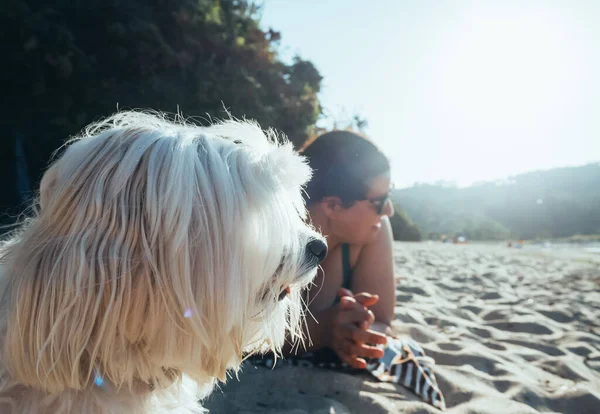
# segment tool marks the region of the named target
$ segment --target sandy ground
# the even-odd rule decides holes
[[[402,276],[398,283],[395,331],[400,335],[407,335],[419,342],[436,361],[435,371],[450,413],[553,413],[600,414],[600,255],[578,250],[546,250],[527,246],[521,250],[489,245],[446,245],[435,243],[400,244],[396,245],[397,272]],[[205,405],[213,413],[248,414],[252,413],[321,414],[359,413],[433,413],[440,412],[399,386],[379,382],[366,375],[351,375],[317,368],[287,367],[271,370],[246,366],[238,381],[234,379],[211,396]]]

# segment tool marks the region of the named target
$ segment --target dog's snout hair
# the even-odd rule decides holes
[[[73,140],[45,174],[40,186],[39,211],[2,248],[3,270],[0,283],[5,288],[0,300],[0,412],[37,413],[46,412],[149,413],[151,404],[182,404],[182,381],[191,380],[207,393],[218,379],[225,380],[227,369],[238,370],[243,353],[262,347],[279,353],[287,334],[298,338],[302,316],[301,289],[310,283],[325,252],[324,243],[316,238],[309,241],[301,190],[310,176],[310,169],[287,141],[251,122],[230,120],[203,127],[169,120],[158,114],[123,112],[90,127]],[[302,259],[307,251],[317,259],[309,267]],[[283,289],[291,294],[283,300],[277,300]],[[196,406],[197,393],[192,393],[190,406]],[[165,390],[176,390],[170,401]],[[152,412],[164,412],[152,406]]]

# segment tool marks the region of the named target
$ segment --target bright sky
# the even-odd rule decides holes
[[[454,181],[462,187],[477,181],[498,179],[526,171],[600,161],[600,0],[549,0],[443,1],[419,0],[265,0],[262,24],[282,33],[282,57],[288,58],[296,53],[314,63],[324,78],[321,99],[329,117],[320,122],[326,125],[333,117],[343,122],[356,112],[369,121],[367,132],[392,158],[393,179],[400,188],[417,182]]]

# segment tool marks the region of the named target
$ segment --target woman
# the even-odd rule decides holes
[[[390,165],[385,155],[369,140],[355,133],[347,131],[331,131],[320,136],[302,151],[313,171],[313,176],[306,189],[306,201],[312,225],[326,237],[328,245],[328,255],[322,263],[322,269],[307,295],[307,301],[312,316],[307,316],[307,346],[285,350],[289,356],[307,351],[315,351],[318,359],[339,359],[354,368],[366,368],[366,359],[383,357],[383,352],[373,345],[386,344],[386,336],[394,316],[395,294],[392,233],[389,218],[394,212],[389,196],[390,190]]]
[[[327,238],[328,252],[312,287],[307,291],[305,299],[311,313],[307,318],[305,327],[306,347],[289,345],[282,351],[293,365],[306,360],[320,366],[337,368],[341,362],[360,370],[366,369],[369,360],[369,371],[379,380],[400,383],[433,406],[445,410],[445,401],[432,369],[432,361],[419,344],[409,338],[394,337],[391,332],[391,323],[394,317],[395,293],[392,232],[389,219],[394,213],[390,198],[390,165],[384,154],[371,142],[358,134],[346,131],[332,131],[319,137],[302,151],[313,171],[313,176],[307,185],[305,197],[311,224]],[[271,397],[270,390],[266,395],[259,389],[253,389],[252,397],[259,404]],[[252,359],[258,365],[272,366],[274,359],[271,354],[264,357],[258,356]],[[297,381],[301,376],[288,378],[284,375],[277,378],[283,388]],[[242,394],[244,398],[241,404],[245,407],[249,405],[248,394]],[[388,343],[385,353],[375,345]],[[231,399],[234,392],[225,393],[225,399]],[[312,381],[310,374],[305,380]]]

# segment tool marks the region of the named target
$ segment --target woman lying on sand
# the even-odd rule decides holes
[[[389,196],[390,190],[390,166],[386,157],[373,143],[357,134],[346,131],[333,131],[322,135],[302,151],[313,171],[313,177],[306,190],[306,201],[312,223],[327,238],[329,252],[322,264],[322,268],[306,297],[312,317],[307,317],[307,337],[311,339],[305,345],[284,350],[290,356],[312,351],[318,361],[341,361],[355,368],[366,368],[366,359],[383,357],[383,350],[372,345],[387,343],[385,334],[389,329],[394,316],[395,293],[392,233],[389,218],[394,212]]]
[[[438,408],[445,408],[444,399],[430,366],[433,361],[425,355],[420,345],[408,339],[393,338],[390,325],[394,317],[395,292],[392,230],[389,219],[394,213],[390,197],[390,166],[386,157],[372,142],[357,134],[346,131],[332,131],[319,137],[302,151],[313,171],[313,176],[306,189],[305,199],[312,225],[327,238],[328,253],[316,278],[304,297],[311,313],[306,318],[304,345],[288,345],[283,351],[284,357],[293,364],[301,361],[319,366],[337,368],[351,368],[368,371],[380,380],[400,383]],[[272,366],[275,358],[258,356],[251,359],[257,365]]]

